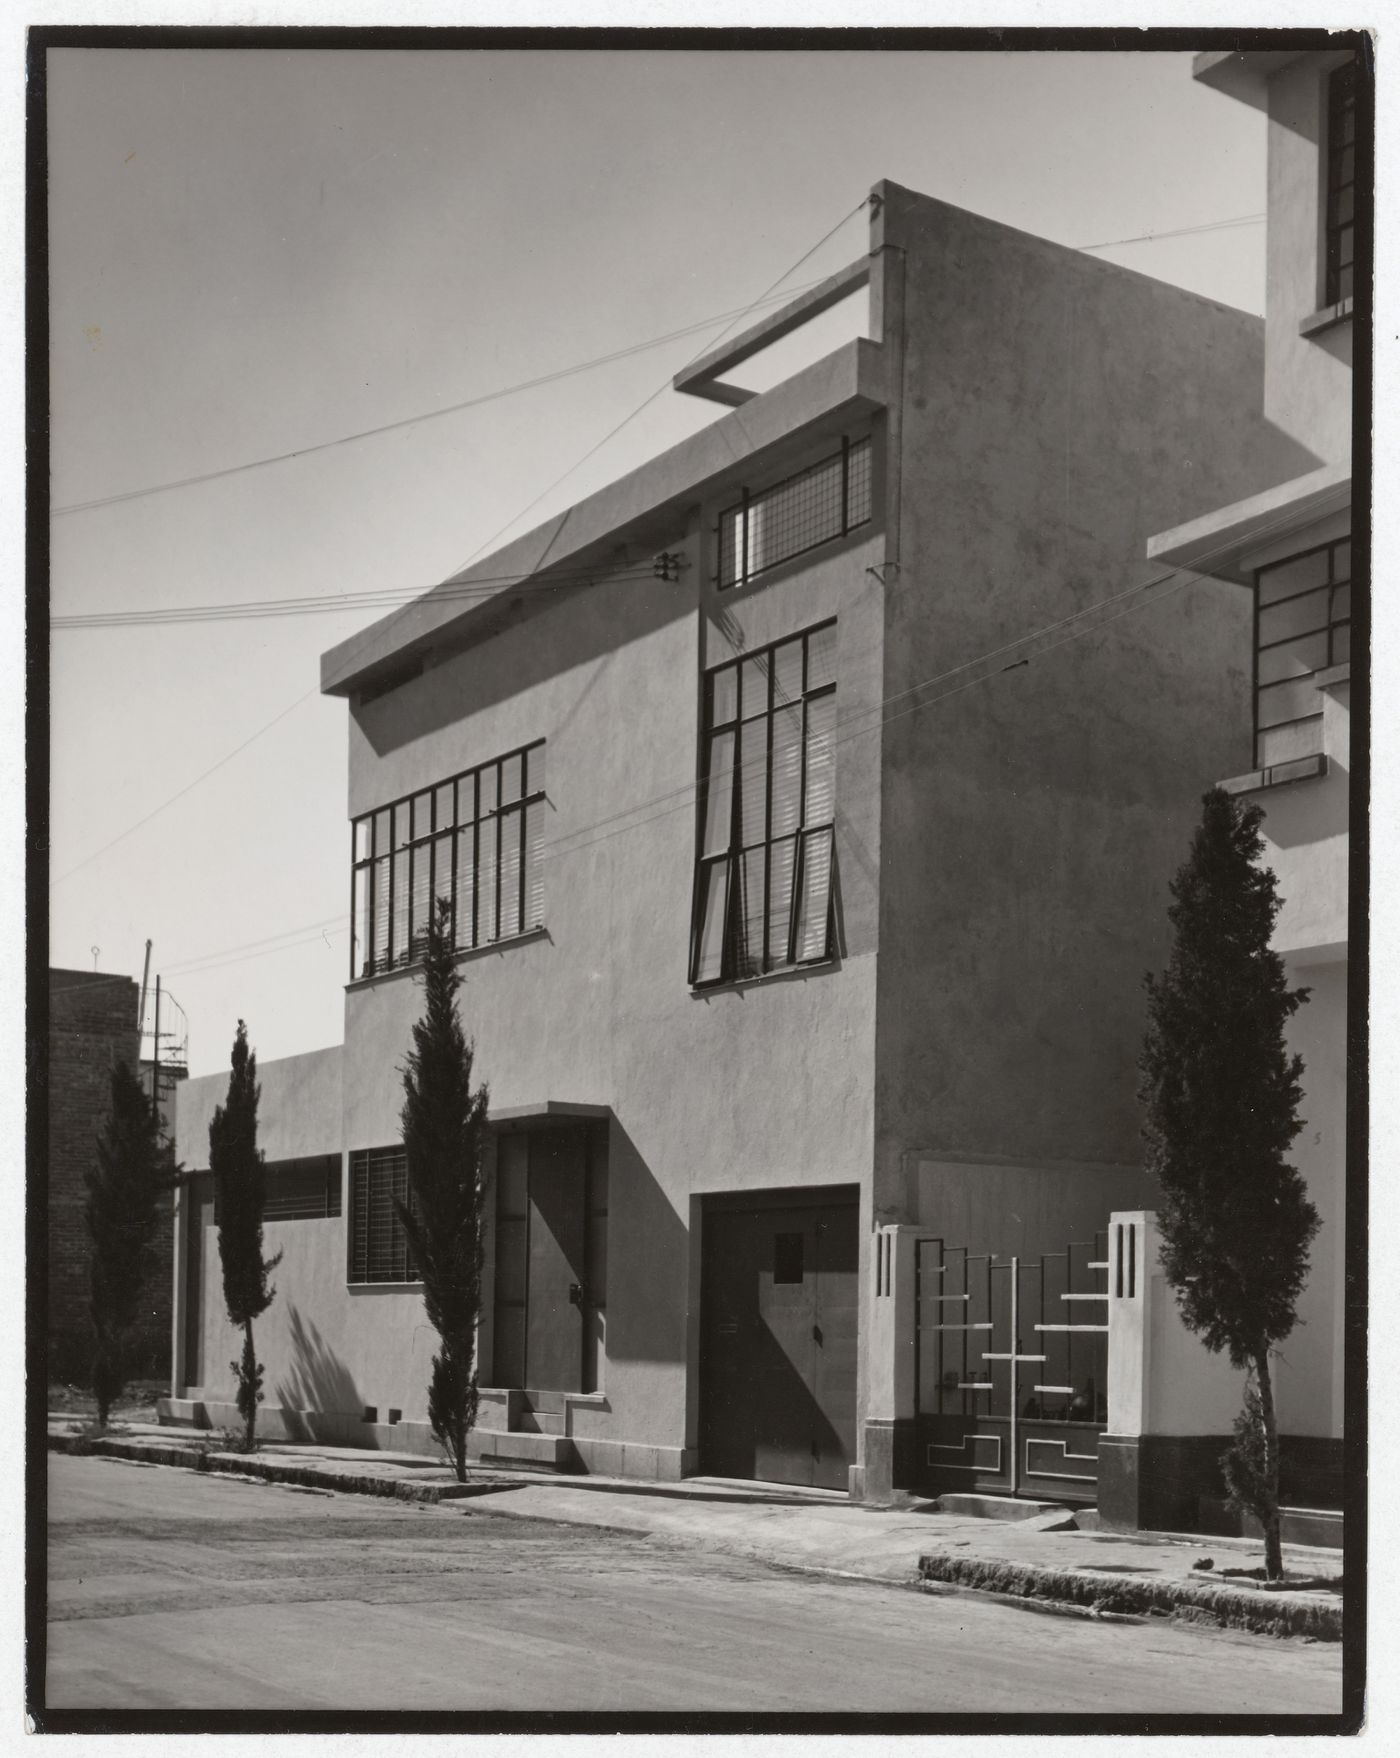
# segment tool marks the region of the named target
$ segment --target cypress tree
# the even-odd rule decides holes
[[[1264,1529],[1267,1578],[1281,1579],[1278,1436],[1270,1354],[1293,1329],[1319,1217],[1287,1155],[1300,1128],[1302,1058],[1288,1053],[1283,1031],[1309,992],[1288,987],[1282,958],[1270,946],[1280,904],[1274,874],[1260,867],[1262,810],[1215,789],[1207,793],[1188,859],[1171,885],[1174,941],[1165,973],[1147,977],[1149,1026],[1140,1063],[1149,1167],[1159,1183],[1163,1267],[1187,1327],[1247,1374],[1244,1405],[1223,1463],[1232,1505],[1256,1515]]]
[[[256,1080],[256,1056],[249,1050],[245,1023],[240,1018],[231,1054],[231,1072],[226,1104],[216,1108],[209,1127],[210,1167],[215,1182],[218,1237],[226,1309],[230,1322],[245,1334],[241,1358],[230,1363],[237,1380],[236,1405],[245,1423],[244,1446],[253,1450],[257,1408],[262,1399],[263,1368],[256,1359],[252,1321],[267,1309],[276,1294],[268,1279],[282,1257],[263,1258],[263,1215],[265,1203],[264,1157],[256,1145],[259,1090]]]
[[[476,1338],[481,1296],[483,1182],[482,1165],[488,1097],[485,1085],[472,1090],[473,1048],[464,1038],[455,1000],[460,985],[451,943],[449,906],[441,899],[428,931],[424,965],[424,1013],[413,1029],[413,1046],[403,1073],[405,1098],[400,1119],[407,1164],[409,1202],[395,1202],[423,1287],[426,1314],[441,1340],[430,1371],[429,1413],[432,1430],[448,1454],[458,1480],[465,1481],[467,1438],[476,1420],[478,1401]]]
[[[131,1335],[140,1319],[143,1289],[156,1265],[155,1239],[158,1230],[160,1193],[170,1185],[162,1163],[154,1108],[128,1064],[120,1060],[112,1070],[111,1109],[103,1135],[96,1140],[96,1164],[85,1173],[85,1220],[92,1243],[90,1266],[90,1311],[94,1332],[92,1383],[99,1424],[105,1428],[111,1407],[126,1384]]]

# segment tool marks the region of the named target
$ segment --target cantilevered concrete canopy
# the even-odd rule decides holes
[[[320,683],[323,693],[342,696],[393,677],[438,644],[469,641],[478,628],[484,633],[525,578],[547,581],[552,571],[569,568],[571,587],[580,567],[616,565],[619,545],[648,536],[665,540],[658,523],[743,475],[813,430],[882,408],[887,400],[885,363],[879,343],[857,338],[601,490],[323,654]],[[465,598],[460,588],[480,582],[484,595]]]
[[[1252,584],[1252,573],[1241,561],[1246,553],[1304,528],[1329,515],[1347,509],[1351,498],[1350,464],[1332,464],[1155,535],[1147,541],[1148,560],[1168,563],[1246,585]]]

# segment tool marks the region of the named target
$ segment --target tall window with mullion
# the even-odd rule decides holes
[[[1276,765],[1318,751],[1322,702],[1316,686],[1316,672],[1350,660],[1351,588],[1351,541],[1340,539],[1259,570],[1256,577],[1255,760],[1259,766]]]
[[[706,679],[698,853],[690,979],[697,986],[748,978],[786,967],[829,960],[834,949],[835,671],[836,624],[832,621],[709,672]]]
[[[545,807],[544,742],[513,752],[353,821],[352,981],[416,963],[425,948],[428,922],[438,899],[449,903],[455,947],[465,950],[509,938],[543,925],[540,853]]]
[[[1327,96],[1327,179],[1325,304],[1333,305],[1353,295],[1354,286],[1354,226],[1356,130],[1356,93],[1355,62],[1350,62],[1329,75]]]

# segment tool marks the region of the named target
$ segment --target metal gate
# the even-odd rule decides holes
[[[1080,1503],[1096,1500],[1098,1437],[1106,1425],[1108,1301],[1106,1235],[1036,1258],[977,1255],[934,1238],[916,1241],[917,1489],[928,1495],[961,1490]]]

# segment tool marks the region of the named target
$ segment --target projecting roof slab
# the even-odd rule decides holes
[[[1150,561],[1167,563],[1243,584],[1252,584],[1252,574],[1242,565],[1242,557],[1262,544],[1288,535],[1351,505],[1350,465],[1328,465],[1149,538],[1146,553]]]
[[[760,460],[819,428],[881,409],[887,400],[884,357],[879,343],[857,338],[587,498],[323,654],[321,664],[321,692],[342,697],[392,675],[441,642],[468,638],[475,625],[486,626],[525,578],[547,581],[552,570],[604,567],[620,542],[753,471]],[[464,601],[460,587],[477,583],[497,589]]]

